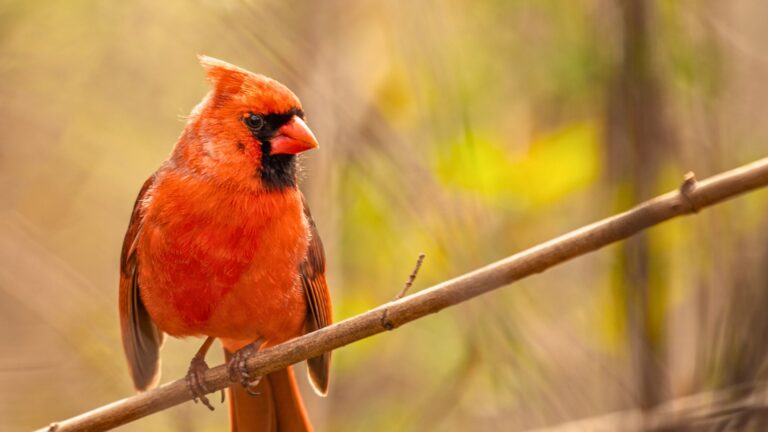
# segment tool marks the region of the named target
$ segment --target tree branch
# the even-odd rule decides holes
[[[742,193],[768,185],[768,157],[699,182],[689,175],[679,190],[671,192],[641,204],[631,210],[589,225],[471,272],[386,304],[335,324],[255,354],[246,363],[249,371],[254,375],[263,375],[283,368],[289,365],[399,326],[547,269],[553,266],[626,238],[640,231],[677,216],[691,213]],[[101,431],[119,426],[192,399],[184,379],[165,384],[156,389],[118,401],[72,418],[53,424],[45,430],[58,432],[79,431]],[[225,366],[221,365],[206,372],[203,379],[206,388],[213,392],[231,385]]]
[[[617,431],[630,432],[696,430],[741,430],[740,426],[733,429],[733,423],[747,419],[757,414],[765,415],[768,411],[768,385],[763,382],[755,384],[738,386],[721,390],[697,394],[668,401],[650,410],[644,411],[637,409],[610,413],[565,423],[555,426],[532,430],[528,432],[579,432],[583,431],[602,432]]]

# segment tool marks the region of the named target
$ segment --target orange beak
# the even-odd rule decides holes
[[[295,154],[318,147],[318,143],[313,133],[302,119],[297,116],[293,116],[286,124],[279,128],[275,136],[270,140],[271,144],[271,154]]]

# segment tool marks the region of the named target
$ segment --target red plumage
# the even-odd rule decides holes
[[[140,390],[156,384],[160,348],[163,332],[177,337],[206,336],[218,338],[230,354],[258,340],[265,348],[329,324],[331,316],[329,292],[325,280],[325,261],[320,240],[302,195],[296,185],[296,153],[318,146],[303,120],[303,111],[297,97],[280,83],[208,57],[200,57],[214,88],[194,110],[171,156],[145,184],[138,196],[125,239],[121,259],[120,310],[123,341],[135,385]],[[238,416],[233,417],[234,430],[301,430],[309,427],[290,371],[265,379],[261,385],[270,396],[249,396],[241,389],[231,393],[243,424],[238,425]],[[319,394],[327,391],[330,353],[309,361],[310,377]],[[282,405],[287,409],[264,409]]]

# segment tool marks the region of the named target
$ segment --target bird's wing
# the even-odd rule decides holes
[[[120,264],[119,303],[122,341],[135,387],[139,390],[145,390],[156,385],[159,378],[159,352],[164,336],[152,320],[141,299],[138,272],[138,261],[136,251],[136,242],[141,231],[144,217],[142,203],[148,190],[152,185],[155,179],[154,174],[143,185],[134,205],[129,226],[124,239]]]
[[[325,256],[322,243],[305,198],[302,196],[304,213],[310,228],[310,240],[307,255],[300,267],[301,279],[307,302],[307,330],[311,332],[332,324],[330,293],[325,279]],[[308,370],[311,382],[316,392],[321,395],[327,394],[329,379],[329,373],[331,353],[327,352],[308,360]]]

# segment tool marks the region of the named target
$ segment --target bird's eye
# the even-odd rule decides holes
[[[253,131],[259,131],[264,125],[264,120],[262,116],[253,113],[249,113],[249,114],[245,116],[243,120],[247,127]]]

